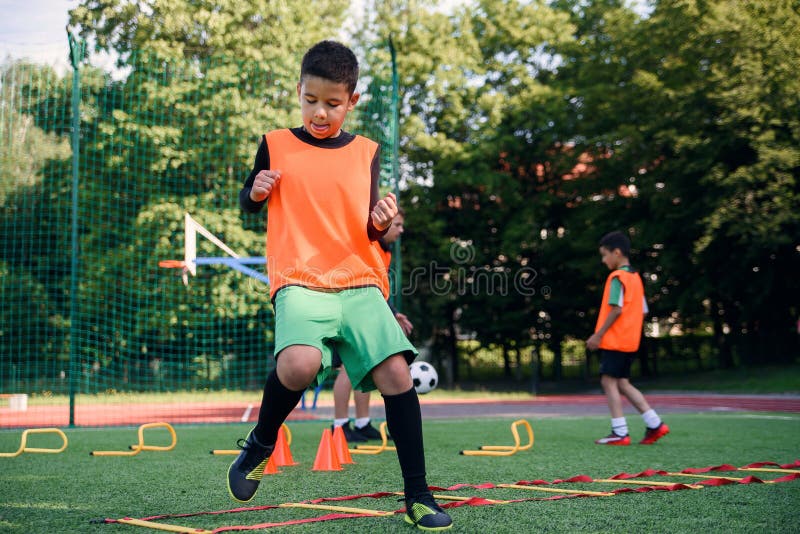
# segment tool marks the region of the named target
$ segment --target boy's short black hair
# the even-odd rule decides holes
[[[612,252],[615,249],[619,249],[626,258],[630,256],[631,242],[630,240],[626,235],[619,231],[613,231],[603,236],[598,244]]]
[[[350,94],[354,93],[358,79],[359,69],[357,58],[348,47],[338,42],[330,40],[324,40],[312,46],[302,58],[300,77],[301,82],[307,76],[316,76],[337,83],[342,83],[346,85]]]

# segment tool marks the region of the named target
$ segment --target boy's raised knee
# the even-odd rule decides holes
[[[379,391],[385,395],[393,395],[404,393],[413,387],[413,383],[411,379],[409,367],[404,357],[400,354],[396,354],[386,359],[373,369],[372,374],[373,380]]]
[[[303,345],[295,345],[283,349],[279,354],[277,360],[277,371],[280,382],[288,389],[295,391],[303,390],[308,387],[317,375],[321,365],[321,352],[315,347]]]

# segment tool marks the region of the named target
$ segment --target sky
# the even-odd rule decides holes
[[[39,63],[45,63],[61,70],[69,67],[68,55],[69,49],[65,27],[68,20],[68,11],[79,4],[79,0],[0,0],[0,63],[9,56],[16,59],[25,57]],[[457,5],[465,0],[444,0],[443,5]],[[646,0],[630,0],[641,9]],[[97,65],[111,62],[107,58],[92,62]],[[354,4],[362,0],[353,0]]]
[[[9,57],[16,59],[24,58],[56,67],[59,72],[69,68],[69,48],[66,31],[69,10],[79,5],[80,0],[0,0],[0,62]],[[113,61],[108,57],[99,56],[93,52],[92,64],[101,67],[107,66],[113,70]],[[456,4],[464,0],[446,0],[442,3],[448,5]],[[355,9],[364,0],[352,0]]]
[[[69,49],[65,27],[68,19],[68,11],[79,4],[79,0],[0,0],[0,62],[8,57],[19,58],[25,57],[38,62],[64,68],[69,65],[68,58]]]
[[[26,58],[38,63],[42,63],[53,66],[62,71],[69,68],[69,48],[66,31],[69,10],[79,5],[80,0],[0,0],[0,62],[9,57],[16,59]],[[95,52],[92,56],[92,64],[102,67],[107,64],[111,68],[112,61],[107,57],[98,56]],[[353,0],[352,4],[358,4],[363,0]],[[446,0],[450,3],[458,0]]]

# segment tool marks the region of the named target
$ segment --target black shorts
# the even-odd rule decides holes
[[[632,364],[636,353],[616,351],[612,350],[600,349],[600,375],[608,375],[615,378],[630,378]]]
[[[332,351],[332,363],[331,367],[334,369],[339,369],[342,365],[342,361],[340,356],[337,350],[334,348]]]

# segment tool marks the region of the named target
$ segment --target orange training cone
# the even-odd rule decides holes
[[[271,456],[268,461],[265,467],[264,472],[265,475],[281,473],[280,472],[277,467],[274,456]]]
[[[285,433],[282,427],[281,427],[278,432],[276,444],[271,457],[271,462],[273,459],[276,466],[288,466],[297,465],[298,463],[294,461],[288,443]]]
[[[355,464],[349,451],[348,444],[345,437],[342,426],[335,426],[333,433],[333,444],[339,460],[341,464]]]
[[[338,471],[342,470],[341,464],[333,445],[331,432],[329,428],[324,428],[321,439],[313,466],[311,471]]]

